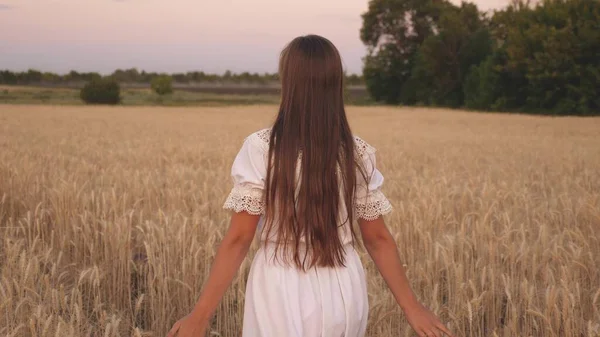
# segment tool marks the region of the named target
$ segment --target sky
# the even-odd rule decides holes
[[[228,70],[235,72],[276,72],[279,53],[286,43],[298,35],[317,34],[329,38],[340,51],[348,73],[360,73],[366,49],[360,40],[361,14],[368,9],[368,0],[0,0],[0,69],[22,71],[30,68],[61,73],[70,71],[110,73],[116,69],[135,68],[148,71],[169,72],[203,71],[213,73],[222,73]],[[474,0],[481,10],[486,10],[504,7],[509,0]]]

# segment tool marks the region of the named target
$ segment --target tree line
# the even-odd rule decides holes
[[[481,12],[475,4],[466,2],[456,5],[447,0],[369,0],[369,10],[362,15],[361,39],[368,48],[362,75],[346,75],[346,85],[366,85],[369,94],[375,101],[391,104],[435,106],[481,110],[538,113],[558,115],[600,115],[600,0],[543,0],[533,5],[526,0],[513,0],[506,8],[489,13]],[[178,84],[211,83],[247,83],[270,84],[279,81],[276,73],[238,73],[210,74],[199,71],[169,74],[141,71],[134,69],[118,69],[108,76],[73,71],[63,75],[33,70],[22,72],[0,71],[0,84],[19,85],[54,84],[58,85],[88,83],[101,78],[108,78],[119,83],[151,83],[157,79]]]
[[[38,85],[42,84],[53,85],[74,85],[90,82],[105,77],[112,79],[119,83],[144,84],[148,84],[157,78],[166,76],[171,77],[174,83],[183,84],[206,83],[224,83],[269,84],[278,82],[278,73],[262,73],[264,74],[246,72],[238,73],[227,71],[222,74],[207,73],[200,71],[194,71],[183,73],[166,74],[162,73],[141,71],[135,68],[130,69],[117,69],[111,75],[103,76],[96,72],[83,72],[71,71],[66,74],[58,74],[50,72],[43,72],[33,69],[21,72],[15,72],[8,70],[0,70],[0,84],[11,85]],[[346,75],[346,83],[349,85],[364,85],[362,75],[353,74]]]
[[[375,100],[391,104],[461,107],[483,110],[525,112],[564,115],[589,115],[600,114],[600,0],[544,0],[534,5],[520,0],[514,0],[507,8],[484,14],[472,3],[453,4],[445,0],[370,0],[368,11],[362,17],[361,39],[369,50],[364,62],[364,76],[368,91]]]

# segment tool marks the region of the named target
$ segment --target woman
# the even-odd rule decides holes
[[[246,255],[257,230],[260,234],[261,244],[252,264],[246,289],[242,337],[358,337],[366,334],[368,308],[365,272],[353,244],[358,241],[353,224],[358,223],[364,244],[412,327],[421,336],[452,335],[432,313],[419,303],[411,290],[398,254],[396,243],[387,229],[382,216],[391,211],[391,205],[380,189],[384,179],[376,166],[375,149],[352,133],[344,110],[343,91],[343,69],[340,55],[332,43],[323,37],[311,35],[295,38],[282,52],[279,69],[282,85],[282,97],[278,115],[272,127],[255,133],[246,138],[235,159],[231,170],[234,186],[223,207],[233,210],[229,229],[218,250],[209,278],[197,303],[190,314],[173,325],[168,337],[203,336],[213,313]]]

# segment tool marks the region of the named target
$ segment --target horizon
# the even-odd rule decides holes
[[[330,39],[340,51],[348,74],[362,74],[362,57],[367,53],[359,35],[363,14],[368,8],[368,0],[332,0],[325,2],[317,0],[293,1],[271,0],[257,0],[250,3],[244,0],[174,0],[167,3],[157,0],[86,0],[85,4],[75,0],[0,0],[0,52],[3,56],[0,69],[21,72],[29,69],[64,74],[72,70],[79,72],[97,72],[106,76],[116,70],[134,68],[148,72],[173,73],[200,71],[213,74],[222,74],[227,70],[236,73],[276,73],[279,53],[287,42],[299,35],[318,34]],[[478,0],[474,2],[482,12],[507,6],[508,0]]]

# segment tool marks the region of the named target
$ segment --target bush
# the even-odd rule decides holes
[[[152,79],[151,83],[151,87],[154,92],[161,96],[165,95],[170,94],[173,92],[172,84],[173,80],[171,76],[166,75],[162,75]]]
[[[121,99],[120,90],[120,86],[118,82],[109,78],[104,78],[100,79],[95,79],[86,84],[82,89],[80,93],[80,97],[85,103],[92,104],[102,104],[115,105],[120,103]]]
[[[472,66],[469,71],[464,83],[463,88],[465,100],[465,106],[470,109],[489,110],[501,108],[506,108],[497,106],[497,101],[502,92],[499,81],[499,76],[494,69],[494,59],[489,56],[487,60],[476,66]]]

